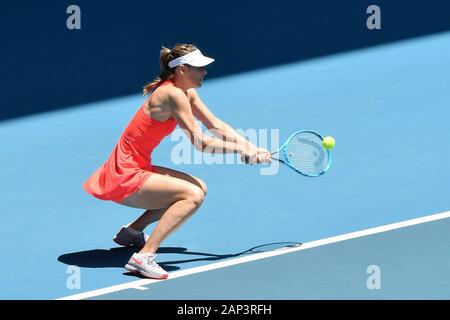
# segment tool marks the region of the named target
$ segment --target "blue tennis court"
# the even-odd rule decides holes
[[[221,118],[268,149],[274,149],[296,130],[309,129],[335,137],[331,169],[319,178],[302,177],[285,167],[248,166],[238,162],[224,163],[195,151],[174,162],[174,156],[184,138],[179,128],[159,146],[153,156],[154,163],[198,176],[207,183],[209,191],[202,207],[184,226],[165,241],[158,252],[159,262],[170,274],[168,280],[160,281],[136,277],[122,267],[136,249],[118,247],[111,239],[121,226],[135,219],[143,211],[95,199],[82,190],[82,183],[108,157],[121,133],[144,100],[139,93],[92,102],[0,122],[1,165],[4,169],[2,175],[0,211],[3,217],[0,232],[4,240],[1,249],[1,299],[141,299],[160,300],[207,299],[450,299],[449,227],[450,142],[450,32],[434,34],[205,80],[199,91],[204,102]],[[256,247],[266,248],[256,253],[247,250]]]

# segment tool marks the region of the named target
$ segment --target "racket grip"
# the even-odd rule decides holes
[[[250,157],[248,156],[243,156],[242,159],[245,164],[249,164],[252,165],[257,164],[260,162],[255,163],[251,163],[250,161]]]
[[[279,154],[279,151],[274,151],[276,152],[273,152],[269,155],[271,155],[271,159],[276,160],[278,160],[279,162],[280,159],[276,157],[275,157],[272,155]]]

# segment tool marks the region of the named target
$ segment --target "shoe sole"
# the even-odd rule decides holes
[[[137,269],[133,266],[128,264],[126,264],[125,267],[128,271],[138,274],[140,274],[148,278],[154,279],[158,279],[158,280],[162,279],[166,279],[168,278],[168,274],[160,276],[156,276],[152,275],[149,274],[144,271],[141,271]]]

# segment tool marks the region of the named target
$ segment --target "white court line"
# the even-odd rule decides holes
[[[162,281],[169,281],[173,279],[197,273],[213,270],[243,263],[303,250],[338,242],[384,232],[428,222],[444,219],[450,217],[450,211],[440,213],[431,215],[377,227],[367,229],[359,231],[305,243],[297,247],[254,254],[245,257],[241,257],[197,267],[182,270],[169,273],[169,278],[166,280],[143,279],[123,284],[117,285],[60,298],[56,300],[79,300],[98,296],[127,289],[138,289],[143,290],[142,286]]]

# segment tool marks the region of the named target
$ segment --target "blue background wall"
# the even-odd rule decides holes
[[[450,30],[450,1],[443,0],[421,1],[239,1],[193,1],[188,6],[186,1],[111,1],[101,0],[55,1],[45,0],[2,3],[0,15],[0,82],[0,120],[139,92],[142,86],[159,72],[158,57],[160,45],[171,46],[179,42],[191,42],[196,44],[207,54],[216,58],[217,62],[209,69],[209,77],[216,77],[310,58],[442,31]],[[366,28],[366,8],[372,4],[380,5],[382,15],[382,30],[371,31]],[[66,7],[75,3],[81,7],[81,30],[71,31],[66,28]]]

